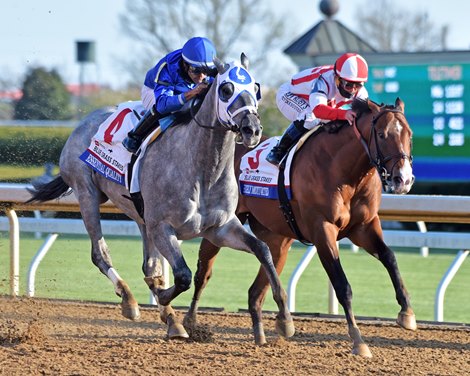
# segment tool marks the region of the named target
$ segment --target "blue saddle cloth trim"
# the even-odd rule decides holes
[[[121,185],[125,186],[125,176],[121,174],[114,169],[110,166],[109,166],[104,163],[94,155],[87,149],[85,152],[80,155],[80,159],[94,170],[106,178]]]
[[[257,184],[252,182],[248,182],[240,181],[240,192],[242,195],[269,199],[279,199],[278,193],[278,189],[277,185],[271,185]],[[292,196],[290,187],[285,187],[288,199],[292,199]]]

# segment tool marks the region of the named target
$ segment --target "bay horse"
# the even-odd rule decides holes
[[[244,228],[235,214],[238,194],[234,170],[235,139],[249,149],[256,146],[261,138],[262,128],[257,110],[257,85],[248,70],[248,58],[242,53],[241,61],[228,64],[215,58],[215,63],[218,72],[199,109],[188,122],[171,126],[154,142],[148,146],[140,167],[140,191],[144,205],[143,219],[138,213],[125,187],[108,180],[80,160],[79,156],[89,145],[100,124],[111,114],[107,111],[97,111],[85,117],[67,140],[60,157],[60,173],[52,182],[36,187],[30,202],[51,200],[63,196],[71,187],[79,202],[80,210],[86,228],[91,240],[91,260],[113,284],[116,294],[122,298],[122,315],[135,321],[140,315],[138,304],[128,286],[113,267],[110,252],[102,234],[99,205],[110,200],[139,225],[143,240],[143,267],[144,279],[158,303],[161,320],[168,325],[168,338],[189,338],[170,304],[173,299],[190,287],[192,276],[177,241],[201,237],[208,239],[214,244],[248,252],[255,255],[265,270],[279,309],[276,325],[279,334],[286,337],[294,335],[293,321],[287,306],[287,297],[274,266],[270,251],[266,244],[252,235]],[[170,263],[174,278],[174,285],[164,289],[160,253]],[[257,321],[252,324],[256,341],[263,333]]]
[[[289,249],[295,239],[303,238],[316,246],[322,264],[334,288],[337,297],[345,312],[349,335],[353,342],[352,352],[366,357],[371,356],[369,348],[363,341],[352,310],[352,291],[340,262],[337,241],[346,237],[380,261],[388,271],[396,293],[396,298],[401,308],[397,321],[400,326],[412,330],[416,330],[416,322],[408,294],[401,277],[394,254],[384,242],[380,219],[378,213],[383,185],[387,193],[408,194],[413,182],[411,148],[412,132],[404,114],[404,104],[398,97],[394,106],[379,105],[371,101],[355,100],[352,105],[357,114],[355,124],[343,126],[337,133],[320,132],[306,140],[294,157],[291,170],[292,210],[299,230],[296,234],[287,223],[277,200],[240,195],[236,213],[243,223],[248,223],[255,235],[267,243],[271,251],[277,272],[282,273]],[[184,325],[189,328],[196,325],[198,301],[211,275],[214,262],[220,247],[203,238],[200,248],[198,266],[194,279],[195,289],[191,305],[184,319]],[[264,271],[260,270],[249,291],[250,312],[254,320],[259,320],[269,281]],[[239,176],[241,158],[248,150],[241,146],[236,149],[235,170]],[[334,129],[339,123],[324,125]]]

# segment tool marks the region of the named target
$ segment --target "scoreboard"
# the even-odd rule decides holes
[[[466,62],[459,59],[455,62],[445,60],[444,62],[435,61],[431,63],[399,61],[392,59],[391,65],[383,62],[378,64],[369,59],[369,79],[366,85],[371,99],[378,103],[393,104],[398,96],[405,102],[405,114],[413,132],[413,168],[417,183],[421,182],[456,183],[470,183],[470,59]]]

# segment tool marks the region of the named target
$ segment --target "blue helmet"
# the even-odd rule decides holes
[[[185,62],[192,66],[211,69],[215,67],[213,60],[216,55],[216,51],[214,46],[212,42],[208,39],[203,37],[193,37],[187,41],[184,45],[182,49],[182,56]]]

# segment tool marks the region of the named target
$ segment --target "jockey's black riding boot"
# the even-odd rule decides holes
[[[300,139],[302,135],[309,131],[303,127],[304,122],[303,120],[299,120],[293,122],[286,130],[283,135],[278,144],[274,147],[272,149],[265,159],[272,164],[278,166],[290,148]]]
[[[159,114],[153,105],[152,108],[145,113],[133,130],[129,132],[127,136],[122,143],[125,148],[131,153],[136,154],[141,145],[144,138],[152,132],[156,128],[154,127],[158,124]]]

